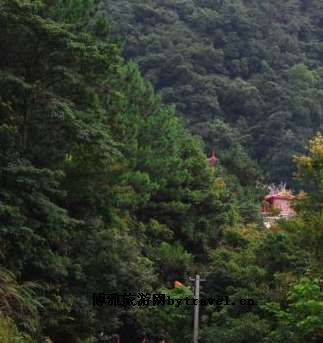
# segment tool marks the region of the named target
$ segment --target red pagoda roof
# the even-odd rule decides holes
[[[212,154],[210,158],[208,158],[208,162],[210,166],[215,166],[216,162],[218,161],[218,157],[216,155],[214,150],[213,149]]]
[[[296,197],[294,196],[293,195],[288,193],[284,194],[279,193],[277,194],[271,194],[266,196],[265,199],[267,201],[272,201],[276,199],[283,200],[292,200]]]

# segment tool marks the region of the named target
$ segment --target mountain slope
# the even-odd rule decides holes
[[[151,81],[167,103],[176,105],[177,112],[186,118],[191,129],[206,138],[214,119],[221,119],[239,132],[237,139],[254,160],[258,160],[273,181],[291,180],[291,157],[302,150],[304,145],[315,132],[322,129],[322,34],[323,9],[319,1],[288,0],[283,3],[276,1],[261,1],[223,0],[219,1],[193,0],[120,1],[100,0],[93,11],[98,16],[108,18],[112,23],[114,33],[124,38],[125,45],[124,56],[137,61],[143,74]],[[208,142],[210,150],[213,144]]]

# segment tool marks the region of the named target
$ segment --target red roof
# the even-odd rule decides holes
[[[218,161],[218,157],[216,155],[214,150],[213,149],[212,154],[210,158],[208,158],[208,162],[210,166],[215,166],[216,162]]]
[[[270,201],[278,199],[283,200],[292,200],[296,197],[290,194],[270,194],[272,195],[267,195],[265,198],[266,201]]]

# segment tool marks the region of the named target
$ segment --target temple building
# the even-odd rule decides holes
[[[208,158],[208,162],[211,167],[215,167],[216,164],[218,160],[218,158],[215,153],[215,149],[214,151],[213,149],[211,157]]]
[[[287,219],[292,217],[296,214],[292,206],[292,203],[295,198],[291,191],[286,189],[286,184],[282,184],[279,186],[269,186],[270,193],[264,198],[264,202],[262,210],[262,214],[264,219],[264,224],[266,228],[270,228],[277,220],[282,219]]]

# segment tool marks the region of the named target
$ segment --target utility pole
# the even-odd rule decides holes
[[[205,280],[206,279],[201,279],[199,274],[198,274],[194,277],[196,278],[190,278],[190,281],[194,282],[194,297],[195,301],[194,310],[194,314],[193,343],[198,343],[198,339],[199,323],[199,311],[200,291],[200,282],[204,282]]]

